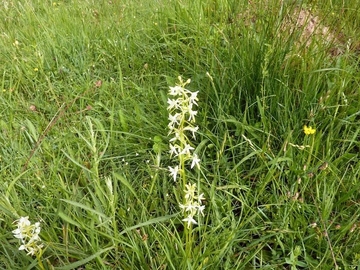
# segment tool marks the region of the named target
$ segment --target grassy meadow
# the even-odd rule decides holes
[[[360,265],[360,161],[360,2],[356,0],[307,1],[189,0],[17,0],[0,0],[0,144],[0,269],[78,269],[330,269],[358,269]],[[33,230],[38,221],[42,230],[34,233],[40,237],[32,245],[40,245],[34,254],[29,254],[14,231],[21,217],[28,217]],[[171,122],[171,90],[188,88],[188,94],[198,92],[193,107],[175,103],[174,108],[193,113],[195,120],[177,117]],[[183,220],[187,214],[182,208],[191,196],[185,192],[191,183],[196,190],[194,201],[201,209],[193,215],[197,225]],[[172,135],[178,136],[179,145],[171,149]],[[171,133],[171,127],[179,122],[180,133]],[[194,136],[185,128],[189,123]],[[201,162],[194,162],[195,153]]]

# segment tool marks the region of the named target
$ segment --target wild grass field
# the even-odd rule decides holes
[[[303,1],[193,0],[61,0],[0,0],[0,144],[0,269],[177,269],[358,269],[360,265],[360,162],[360,2],[356,0]]]

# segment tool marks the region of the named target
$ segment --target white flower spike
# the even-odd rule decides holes
[[[200,159],[197,154],[192,153],[194,149],[193,144],[190,140],[191,137],[196,139],[195,135],[198,131],[199,127],[194,124],[198,111],[194,108],[198,106],[198,91],[192,92],[184,87],[191,82],[189,78],[185,83],[179,75],[179,85],[170,88],[168,94],[170,97],[167,101],[168,106],[167,109],[169,113],[168,119],[169,121],[168,126],[170,138],[169,143],[169,149],[170,157],[177,157],[179,164],[174,167],[169,166],[168,168],[171,176],[176,181],[178,174],[183,181],[186,177],[185,163],[186,165],[191,160],[191,169],[195,168],[200,169]],[[182,221],[187,223],[187,227],[189,228],[194,224],[198,224],[194,217],[197,215],[204,215],[205,205],[202,205],[202,201],[205,200],[203,192],[198,196],[197,185],[189,183],[188,184],[182,183],[185,184],[184,197],[184,204],[178,204],[185,217]]]

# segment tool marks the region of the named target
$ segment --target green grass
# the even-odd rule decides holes
[[[29,216],[32,222],[41,221],[41,237],[46,247],[41,259],[45,269],[337,269],[357,269],[360,264],[359,196],[360,102],[360,17],[358,1],[263,1],[259,4],[250,4],[246,1],[216,0],[69,1],[20,0],[16,1],[0,1],[0,46],[0,116],[0,194],[0,269],[41,269],[36,258],[18,250],[20,242],[13,237],[14,221],[21,216]],[[198,183],[206,198],[205,215],[193,229],[194,242],[191,257],[187,256],[185,244],[186,235],[179,206],[184,187],[171,179],[167,168],[173,164],[169,154],[167,98],[168,86],[174,86],[179,75],[191,79],[189,90],[199,91],[198,134],[194,144],[201,161],[201,173],[188,172],[189,181]],[[302,9],[312,11],[334,34],[336,41],[326,43],[320,35],[313,35],[306,44],[301,37],[305,27],[297,27],[292,32],[289,18]],[[307,136],[303,132],[303,125],[316,127],[316,134]],[[326,170],[317,169],[327,163]],[[341,53],[331,54],[334,48]]]

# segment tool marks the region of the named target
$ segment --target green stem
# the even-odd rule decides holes
[[[45,270],[44,266],[41,259],[42,255],[42,251],[40,251],[40,254],[36,254],[37,259],[39,267],[41,270]]]
[[[190,225],[190,227],[185,226],[186,241],[185,254],[186,252],[186,257],[187,259],[191,259],[191,254],[193,242],[192,231],[192,225]]]
[[[185,251],[186,257],[187,259],[191,259],[193,241],[192,232],[192,226],[189,227],[184,224],[185,240]],[[185,166],[185,156],[183,155],[179,155],[179,166],[180,176],[182,184],[182,190],[186,190],[185,189],[187,182]],[[180,132],[180,146],[183,150],[186,144],[186,140],[185,136],[183,132]],[[182,115],[182,120],[179,126],[179,129],[183,131],[184,127],[185,123],[186,125],[185,119],[185,115]],[[182,202],[185,203],[185,201]]]
[[[311,159],[314,146],[314,143],[315,137],[313,134],[312,139],[312,140],[310,149],[308,158],[307,162],[307,166],[308,168],[310,167],[310,163]]]

